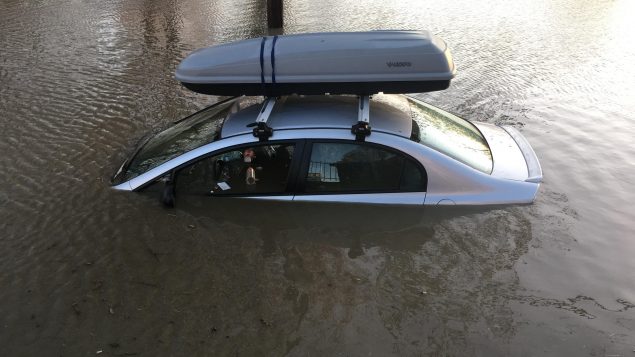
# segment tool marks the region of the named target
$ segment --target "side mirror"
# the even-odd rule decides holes
[[[175,174],[173,170],[172,172],[163,179],[164,183],[164,187],[161,193],[160,200],[166,207],[173,208],[175,203],[175,194],[176,196],[175,189]]]

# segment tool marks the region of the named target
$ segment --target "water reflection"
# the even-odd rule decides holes
[[[303,354],[307,346],[321,346],[323,353],[335,353],[333,348],[319,342],[326,335],[337,340],[352,333],[369,337],[364,348],[347,351],[362,354],[369,351],[391,353],[395,347],[402,353],[458,353],[468,347],[470,333],[486,327],[492,331],[492,341],[514,335],[512,313],[502,296],[514,295],[518,285],[512,267],[526,251],[531,234],[531,225],[521,210],[458,210],[313,204],[286,204],[218,199],[211,203],[207,200],[180,201],[175,219],[189,218],[188,225],[203,245],[212,244],[216,255],[224,256],[221,262],[210,263],[209,269],[198,270],[199,274],[207,275],[220,268],[239,281],[248,280],[260,302],[244,311],[230,303],[218,318],[227,322],[222,331],[232,331],[235,325],[252,325],[262,319],[275,325],[280,336],[302,344],[291,352]],[[247,329],[236,336],[242,339],[259,338]],[[227,287],[228,299],[237,299],[240,292]],[[238,351],[249,354],[256,351],[245,346]],[[393,219],[386,220],[387,208],[394,213]],[[248,241],[236,241],[236,236],[251,237]],[[198,253],[191,253],[193,261],[199,261]]]

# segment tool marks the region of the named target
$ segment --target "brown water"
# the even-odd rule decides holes
[[[110,191],[108,179],[142,135],[217,99],[189,93],[172,78],[175,66],[189,51],[207,45],[266,34],[264,1],[138,1],[2,0],[0,12],[0,356],[25,356],[156,355],[548,355],[635,356],[635,143],[635,26],[633,1],[427,1],[286,1],[284,33],[391,28],[429,29],[449,42],[459,71],[449,90],[417,97],[468,118],[517,126],[532,143],[543,165],[545,180],[534,205],[477,211],[337,205],[287,204],[220,199],[180,203],[174,211],[162,208],[155,197]]]

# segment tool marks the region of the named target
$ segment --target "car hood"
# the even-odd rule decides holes
[[[473,123],[481,132],[486,139],[492,153],[493,163],[493,169],[491,175],[497,177],[513,180],[538,183],[542,181],[542,172],[537,158],[533,150],[527,141],[521,133],[513,127],[473,122]]]

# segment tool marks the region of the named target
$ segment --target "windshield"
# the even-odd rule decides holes
[[[488,174],[492,172],[493,164],[491,152],[485,139],[477,128],[467,121],[447,112],[408,97],[413,123],[412,139],[447,155],[478,170]]]
[[[178,156],[184,153],[214,141],[218,139],[223,122],[235,101],[231,100],[202,110],[178,122],[169,128],[159,133],[146,142],[138,152],[130,163],[125,174],[124,181],[129,180]]]

